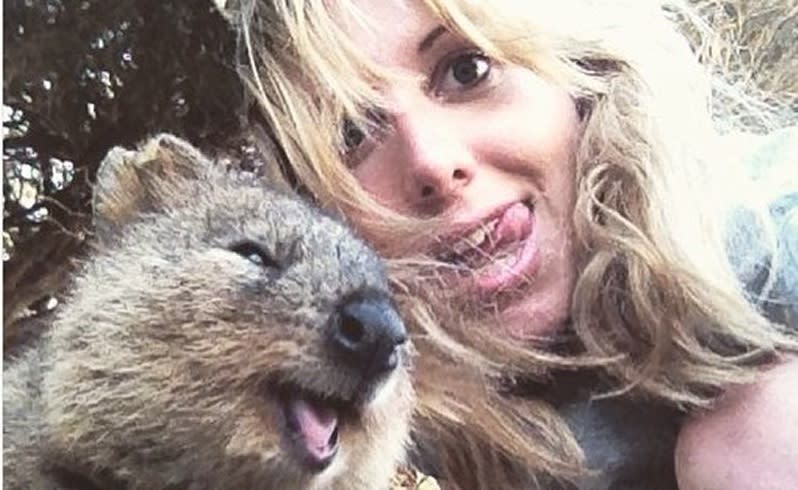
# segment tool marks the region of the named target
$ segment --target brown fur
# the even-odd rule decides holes
[[[363,291],[387,297],[388,287],[377,256],[337,221],[259,183],[215,166],[187,143],[166,135],[154,138],[137,153],[113,150],[99,172],[95,199],[97,244],[75,281],[71,296],[53,325],[38,344],[4,367],[4,475],[6,488],[192,488],[366,489],[385,488],[404,452],[412,403],[407,345],[401,346],[399,366],[387,377],[369,380],[330,353],[325,340],[331,319],[342,300]],[[301,464],[287,447],[279,393],[288,385],[347,402],[346,417],[340,416],[339,451],[330,466],[318,473]],[[227,248],[243,238],[262,244],[281,267],[260,267]]]

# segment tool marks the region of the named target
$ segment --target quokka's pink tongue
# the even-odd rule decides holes
[[[290,402],[289,407],[296,422],[305,447],[309,455],[318,461],[322,461],[334,454],[336,447],[336,441],[331,440],[338,425],[338,414],[334,409],[321,406],[303,399],[297,399]]]

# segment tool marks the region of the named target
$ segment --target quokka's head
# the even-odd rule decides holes
[[[260,181],[218,167],[184,141],[166,134],[153,138],[136,151],[113,150],[100,169],[94,195],[96,242],[52,335],[54,373],[48,381],[62,403],[53,406],[65,440],[74,450],[115,455],[122,480],[127,470],[166,475],[171,482],[202,478],[211,485],[220,477],[230,489],[242,485],[269,488],[382,487],[403,455],[413,398],[409,379],[410,349],[405,328],[391,300],[381,262],[373,252],[338,221],[290,195],[271,190]]]

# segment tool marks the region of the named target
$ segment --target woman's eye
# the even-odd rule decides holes
[[[350,152],[358,148],[366,138],[366,133],[348,118],[344,122],[342,132],[343,143],[345,152]]]
[[[341,131],[342,152],[351,163],[359,160],[370,147],[379,142],[390,129],[391,122],[388,115],[383,110],[377,109],[371,109],[366,112],[365,117],[361,125],[349,118],[344,118]]]
[[[487,78],[490,73],[491,67],[491,60],[486,56],[477,52],[460,53],[443,66],[444,71],[441,75],[435,90],[443,94],[466,90],[477,85]]]
[[[236,243],[229,247],[229,250],[252,262],[252,263],[261,267],[268,268],[280,269],[281,265],[275,258],[256,242],[248,240],[245,240],[240,242]]]

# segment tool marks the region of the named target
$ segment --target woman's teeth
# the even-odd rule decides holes
[[[481,268],[493,261],[496,268],[501,269],[511,265],[515,257],[510,253],[518,249],[518,244],[501,244],[502,237],[496,237],[496,230],[503,217],[500,216],[481,224],[472,231],[453,242],[444,253],[438,256],[439,260],[453,264],[460,264]],[[530,200],[526,200],[521,203],[531,212],[534,208],[534,204]],[[506,250],[498,250],[502,247]]]
[[[485,224],[482,224],[467,235],[457,240],[451,247],[451,253],[458,255],[462,255],[481,246],[486,240],[490,238],[490,234],[498,222],[498,218],[497,218]]]

